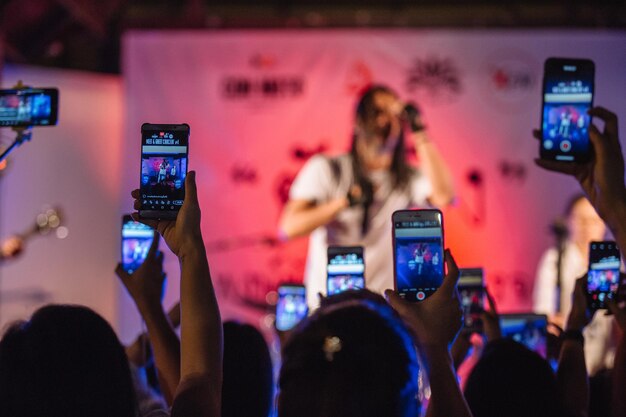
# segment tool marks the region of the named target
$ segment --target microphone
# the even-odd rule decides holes
[[[559,240],[564,240],[569,235],[567,224],[564,218],[558,217],[551,222],[549,226],[549,231]]]
[[[402,119],[409,123],[412,132],[416,133],[425,129],[424,125],[421,121],[421,112],[417,105],[412,102],[408,102],[404,107],[402,114]]]

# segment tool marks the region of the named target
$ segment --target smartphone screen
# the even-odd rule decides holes
[[[610,241],[604,241],[602,242],[591,242],[589,254],[589,268],[587,276],[587,292],[589,299],[589,305],[591,309],[607,309],[606,302],[615,298],[618,290],[620,277],[620,253],[616,242]]]
[[[393,227],[394,257],[394,271],[396,288],[399,294],[408,301],[421,301],[435,292],[441,285],[444,275],[444,265],[443,252],[444,248],[443,233],[443,220],[441,210],[409,210],[395,211],[392,217]]]
[[[540,152],[541,159],[572,162],[584,162],[590,159],[591,146],[589,140],[589,128],[592,118],[586,113],[593,105],[594,79],[595,67],[593,62],[588,60],[550,58],[545,63],[543,85],[542,136]]]
[[[365,289],[365,279],[364,275],[365,269],[363,253],[363,247],[346,247],[330,246],[327,252],[328,257],[327,272],[327,295],[333,295],[344,291],[361,289]]]
[[[56,124],[58,116],[58,90],[55,88],[40,88],[34,89],[28,88],[26,89],[16,89],[0,90],[0,126],[28,127],[29,126],[47,126]]]
[[[308,307],[306,301],[306,290],[304,286],[300,285],[281,285],[278,290],[278,301],[276,307],[276,328],[281,331],[286,331],[291,329],[307,316],[308,312]]]
[[[134,221],[130,215],[124,215],[122,222],[122,239],[121,252],[122,266],[129,274],[134,272],[144,261],[147,255],[153,240],[153,229],[142,223]]]
[[[141,203],[140,216],[147,218],[170,219],[175,218],[183,203],[185,193],[184,184],[188,167],[188,143],[190,130],[188,124],[174,125],[161,125],[143,124],[142,129],[141,180],[140,185]]]
[[[459,270],[460,274],[458,283],[458,287],[464,318],[464,326],[467,331],[478,332],[482,331],[483,325],[481,315],[484,310],[484,305],[483,268],[464,268]]]
[[[502,337],[509,338],[524,345],[531,350],[536,352],[546,359],[547,353],[547,316],[536,314],[502,314],[500,317],[500,324]]]

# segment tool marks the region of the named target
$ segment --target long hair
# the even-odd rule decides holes
[[[408,186],[412,171],[411,167],[407,162],[406,155],[404,131],[402,130],[398,141],[394,150],[390,170],[394,189],[402,189]],[[376,117],[376,113],[374,105],[374,97],[378,94],[388,94],[393,96],[397,96],[395,92],[386,86],[378,85],[374,85],[364,91],[359,100],[356,109],[356,116],[357,122],[366,123]],[[351,158],[354,183],[359,186],[364,193],[373,193],[373,185],[366,175],[364,168],[357,151],[357,142],[358,138],[355,132],[352,138],[350,153]],[[364,211],[362,227],[362,235],[365,235],[369,229],[369,203],[364,206]]]

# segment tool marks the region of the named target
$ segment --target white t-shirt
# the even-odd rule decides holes
[[[585,342],[584,348],[587,370],[590,376],[605,368],[612,368],[616,344],[613,335],[613,316],[605,316],[605,310],[599,310],[595,314],[593,319],[584,330]],[[544,254],[539,263],[533,297],[533,309],[540,314],[552,314],[556,312],[556,268],[558,253],[556,248],[550,248]],[[560,300],[562,314],[566,320],[572,308],[572,296],[576,279],[584,275],[587,271],[587,260],[583,258],[577,247],[572,242],[567,242],[563,255],[561,268],[562,276]]]
[[[366,236],[361,236],[363,208],[359,206],[347,208],[339,213],[335,219],[328,224],[317,228],[311,233],[304,281],[307,288],[307,301],[311,309],[319,305],[318,293],[326,294],[326,280],[327,248],[332,245],[347,246],[359,245],[364,247],[365,274],[366,287],[375,292],[380,292],[393,287],[393,255],[391,217],[394,211],[417,206],[424,206],[431,193],[431,183],[420,171],[414,170],[408,186],[402,190],[393,189],[392,174],[386,170],[372,173],[369,178],[374,186],[374,201],[369,210],[370,226]],[[337,198],[346,196],[353,183],[351,156],[345,155],[334,158],[339,168],[339,177],[335,175],[329,158],[321,155],[316,155],[309,160],[300,171],[290,189],[290,200],[307,200],[321,203]]]

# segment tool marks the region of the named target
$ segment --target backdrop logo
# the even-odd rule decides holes
[[[346,91],[350,96],[354,96],[360,94],[368,87],[372,85],[373,79],[372,71],[366,63],[360,60],[359,60],[352,63],[346,75]]]
[[[488,58],[483,66],[482,75],[482,90],[487,100],[497,108],[506,111],[513,109],[532,108],[534,102],[538,100],[539,95],[535,91],[540,67],[533,58],[523,51],[508,49],[497,51]]]
[[[286,74],[282,71],[278,58],[270,54],[258,53],[251,56],[248,61],[249,68],[249,72],[236,75],[228,75],[223,78],[221,90],[223,98],[227,100],[248,101],[274,101],[288,99],[298,98],[304,94],[305,88],[305,81],[303,76],[297,75]]]
[[[433,56],[425,58],[417,58],[409,69],[407,75],[406,87],[408,91],[415,94],[419,101],[426,101],[435,104],[451,102],[462,93],[462,86],[460,73],[454,62],[449,58],[441,58]]]

